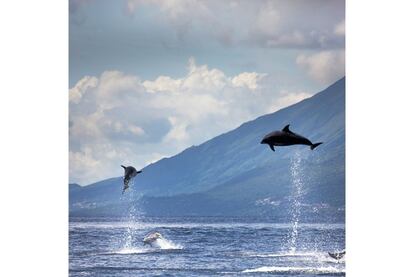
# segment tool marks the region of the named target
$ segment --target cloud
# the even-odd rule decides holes
[[[159,21],[166,19],[174,29],[178,37],[182,39],[192,39],[202,32],[203,37],[211,37],[225,45],[240,44],[277,48],[322,48],[327,49],[344,47],[344,37],[336,35],[342,30],[334,28],[337,22],[344,19],[345,1],[305,0],[288,1],[284,0],[231,1],[208,0],[173,0],[169,1],[159,0],[127,0],[127,9],[130,14],[136,14],[148,7],[154,7],[158,10],[153,16]]]
[[[305,70],[308,75],[314,80],[320,83],[320,84],[327,85],[337,80],[345,75],[345,51],[341,50],[336,51],[323,51],[313,54],[308,55],[302,54],[297,57],[296,62],[301,68]]]
[[[339,36],[345,36],[345,20],[342,21],[338,24],[335,26],[334,33]]]
[[[296,102],[311,95],[305,92],[289,92],[280,88],[271,75],[254,72],[242,72],[234,76],[228,76],[222,71],[216,68],[210,68],[206,65],[197,65],[194,59],[189,59],[187,74],[179,79],[168,76],[159,76],[153,80],[142,80],[137,76],[131,75],[118,71],[105,71],[99,76],[86,76],[78,81],[69,91],[70,115],[70,127],[69,131],[70,143],[70,170],[71,182],[79,182],[85,184],[102,179],[120,175],[119,164],[127,163],[142,167],[162,157],[173,155],[192,145],[201,143],[213,137],[236,127],[246,121]]]
[[[306,98],[308,98],[312,96],[312,94],[308,92],[300,91],[296,92],[292,92],[285,90],[281,90],[279,94],[281,95],[278,98],[271,101],[267,112],[270,113],[292,104],[292,103],[296,103]]]
[[[258,83],[262,78],[266,76],[265,74],[259,74],[255,72],[249,73],[247,71],[236,76],[232,79],[232,84],[236,87],[246,87],[249,89],[253,91],[257,89],[258,87]]]
[[[84,5],[88,3],[88,2],[92,2],[94,0],[69,0],[69,9],[70,13],[76,13],[82,5]]]
[[[75,103],[79,103],[79,102],[83,95],[88,89],[93,88],[97,86],[98,80],[96,77],[85,76],[85,77],[78,81],[78,83],[71,90],[70,88],[69,97],[69,101]]]
[[[81,25],[85,22],[87,18],[87,14],[83,11],[83,7],[92,3],[96,1],[92,0],[69,0],[69,23],[77,25]]]

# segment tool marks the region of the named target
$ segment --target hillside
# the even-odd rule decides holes
[[[133,189],[142,197],[138,200],[134,199],[144,213],[155,215],[270,215],[282,218],[287,216],[292,190],[292,165],[297,165],[303,190],[302,199],[303,211],[309,211],[309,217],[326,218],[330,221],[342,221],[344,214],[343,208],[345,203],[345,77],[331,86],[309,98],[288,107],[245,123],[231,131],[216,137],[198,146],[193,146],[172,157],[163,159],[143,169],[144,173],[137,178]],[[128,204],[124,198],[120,197],[122,178],[118,177],[105,180],[91,185],[70,190],[70,211],[72,215],[122,215],[123,207]],[[305,146],[277,147],[274,153],[265,145],[260,144],[262,137],[270,131],[283,128],[286,124],[290,124],[291,130],[307,137],[313,142],[324,141],[314,152]]]

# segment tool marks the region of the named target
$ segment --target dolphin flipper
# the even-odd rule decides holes
[[[268,144],[272,151],[275,152],[274,145],[270,144]]]

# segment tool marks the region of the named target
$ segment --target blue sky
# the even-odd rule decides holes
[[[70,166],[70,181],[84,185],[107,178],[122,175],[120,164],[132,164],[140,168],[163,157],[174,155],[189,146],[199,144],[244,122],[294,103],[319,91],[345,75],[345,1],[295,0],[271,1],[125,0],[119,1],[99,0],[69,0],[69,48]]]

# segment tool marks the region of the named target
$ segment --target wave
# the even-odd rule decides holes
[[[308,261],[323,262],[339,264],[344,264],[345,262],[345,258],[344,258],[340,260],[335,260],[328,255],[327,252],[280,252],[278,253],[246,253],[245,255],[252,257],[265,258],[284,258],[288,260],[295,260]]]
[[[146,222],[132,223],[128,221],[112,222],[84,222],[70,221],[69,226],[70,230],[77,229],[104,229],[125,228],[129,228],[137,230],[157,229],[164,228],[201,228],[224,229],[244,228],[255,229],[289,229],[292,227],[291,223],[150,223]],[[326,223],[303,223],[299,224],[299,229],[317,229],[319,230],[344,229],[345,225],[342,223],[336,223],[330,224]]]
[[[107,253],[103,253],[111,255],[115,254],[124,255],[143,254],[157,252],[159,252],[163,250],[180,250],[185,248],[179,244],[176,244],[164,238],[160,238],[162,239],[157,239],[157,241],[153,243],[153,247],[125,247],[121,249]]]
[[[267,272],[280,273],[306,274],[319,274],[340,273],[345,273],[345,269],[343,268],[329,267],[320,267],[316,268],[312,267],[286,267],[266,266],[265,266],[257,268],[244,270],[242,273],[263,273]]]
[[[172,242],[164,238],[158,238],[153,244],[161,249],[166,250],[179,250],[183,249],[183,246],[179,245],[180,244],[175,244]]]
[[[154,252],[150,250],[152,249],[140,248],[122,248],[124,249],[120,249],[120,250],[108,253],[109,254],[119,254],[124,255],[124,254],[128,255],[135,254],[143,254],[152,252]]]
[[[260,257],[318,257],[325,254],[326,253],[316,252],[281,252],[279,253],[261,253],[257,254],[253,253],[249,254],[249,256]]]

